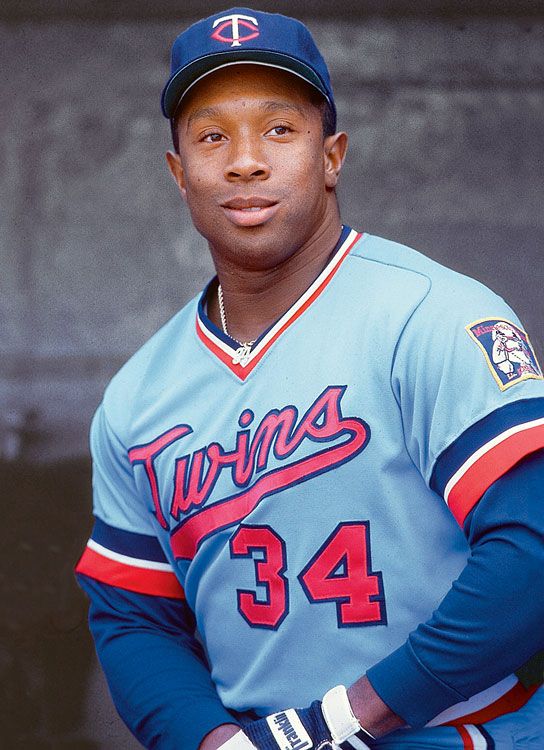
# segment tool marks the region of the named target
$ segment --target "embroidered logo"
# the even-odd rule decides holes
[[[148,481],[157,518],[165,530],[169,528],[168,515],[178,524],[171,532],[172,549],[177,559],[192,559],[204,539],[220,530],[238,524],[262,502],[281,491],[338,467],[354,458],[366,447],[370,437],[370,427],[360,418],[343,416],[340,403],[347,386],[328,386],[302,416],[293,405],[271,410],[258,424],[254,424],[255,414],[249,409],[242,410],[233,446],[230,450],[218,441],[188,452],[184,448],[184,440],[194,432],[189,424],[178,424],[148,443],[131,448],[127,454],[132,465],[143,464]],[[166,459],[173,462],[173,491],[170,498],[162,496],[157,468],[160,454],[175,443],[178,454]],[[220,476],[230,473],[233,492],[226,497],[213,498],[214,490]]]
[[[237,47],[242,46],[242,43],[249,41],[259,36],[258,21],[253,17],[241,14],[233,14],[216,19],[213,23],[213,28],[216,30],[211,34],[211,38],[217,41],[225,43],[230,43],[230,47]],[[230,37],[222,33],[231,28],[231,33]],[[247,33],[243,36],[240,29],[244,29]]]
[[[543,375],[526,332],[510,321],[498,319],[483,319],[475,321],[466,327],[468,334],[476,343],[483,353],[493,376],[500,389],[504,390],[518,382],[528,379],[542,379]]]

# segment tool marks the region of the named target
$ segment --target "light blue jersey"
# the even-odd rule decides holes
[[[125,365],[110,385],[93,424],[95,514],[100,524],[79,565],[79,572],[130,591],[185,598],[194,613],[217,690],[225,706],[264,714],[290,706],[304,706],[339,682],[348,685],[406,641],[409,632],[430,617],[464,567],[470,550],[461,526],[485,491],[523,457],[544,446],[544,383],[531,344],[518,319],[502,299],[477,282],[446,269],[408,247],[345,229],[336,253],[306,293],[247,352],[207,319],[204,295],[188,304]],[[436,725],[487,710],[490,717],[504,713],[504,695],[520,693],[516,677],[511,675],[430,722]]]

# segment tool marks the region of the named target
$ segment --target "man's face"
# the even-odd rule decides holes
[[[208,241],[215,259],[247,268],[266,270],[280,264],[316,235],[336,211],[336,201],[333,192],[345,151],[345,135],[323,137],[321,110],[312,100],[311,87],[292,74],[264,66],[241,64],[219,70],[207,76],[188,93],[177,122],[180,155],[168,153],[169,166],[189,207],[195,227]]]

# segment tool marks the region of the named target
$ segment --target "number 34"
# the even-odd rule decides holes
[[[386,614],[382,574],[371,569],[370,534],[368,521],[340,523],[299,574],[298,579],[310,603],[335,602],[338,627],[366,626],[386,623]],[[285,574],[287,569],[287,554],[284,540],[268,525],[241,525],[230,540],[230,553],[232,558],[248,558],[254,561],[256,582],[265,593],[265,599],[258,599],[255,591],[237,589],[238,610],[250,626],[277,630],[285,618],[289,608],[289,582]],[[260,558],[253,558],[256,552],[260,553]]]

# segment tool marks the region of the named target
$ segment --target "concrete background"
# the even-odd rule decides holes
[[[159,111],[159,94],[166,76],[170,42],[202,5],[191,1],[178,11],[175,3],[118,2],[8,2],[0,10],[0,240],[0,471],[3,506],[0,583],[6,607],[0,622],[0,744],[8,749],[127,750],[137,747],[110,708],[85,629],[85,606],[70,573],[90,527],[89,470],[86,449],[88,423],[106,382],[125,359],[202,286],[212,272],[204,241],[196,235],[164,165],[164,151],[169,147],[168,128]],[[541,359],[544,349],[543,247],[544,109],[544,16],[536,15],[540,2],[407,3],[397,2],[334,3],[312,3],[312,16],[306,18],[330,66],[338,104],[340,127],[350,132],[351,144],[340,193],[345,221],[358,228],[409,243],[447,265],[478,278],[504,296],[524,320]],[[296,2],[254,3],[255,8],[286,10],[302,17],[305,5]],[[225,3],[210,3],[206,9],[223,8]]]

